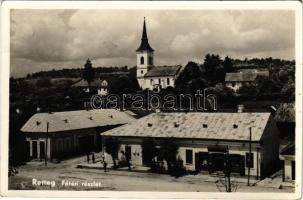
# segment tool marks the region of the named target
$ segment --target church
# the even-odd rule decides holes
[[[144,19],[143,26],[143,30],[142,34],[141,43],[138,49],[136,50],[137,54],[137,79],[140,86],[143,90],[146,89],[157,91],[169,87],[175,87],[175,82],[181,70],[182,66],[178,65],[179,66],[154,66],[154,49],[150,45],[148,41],[147,33],[146,28],[145,17]]]

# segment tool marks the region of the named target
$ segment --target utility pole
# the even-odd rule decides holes
[[[231,166],[229,153],[229,149],[227,145],[227,171],[228,185],[228,191],[226,192],[231,192],[231,184],[230,180]]]
[[[249,160],[248,165],[248,179],[247,186],[250,186],[250,174],[251,162],[252,164],[251,159],[252,159],[251,156],[251,133],[252,135],[251,130],[253,128],[249,127],[249,154],[248,159],[249,157],[248,162]]]
[[[48,146],[48,142],[47,140],[48,138],[49,126],[49,122],[47,122],[46,130],[45,145],[45,166],[47,166],[47,155],[48,151],[47,153]]]

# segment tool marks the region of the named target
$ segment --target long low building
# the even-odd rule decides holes
[[[178,152],[177,157],[182,160],[187,170],[211,172],[224,171],[224,160],[228,154],[231,165],[231,172],[245,175],[249,173],[257,178],[262,178],[272,173],[274,163],[278,161],[279,157],[279,134],[274,121],[269,113],[210,113],[194,112],[192,113],[154,113],[139,119],[129,124],[101,133],[102,137],[112,137],[117,139],[120,144],[119,154],[127,152],[131,161],[132,165],[145,165],[147,156],[142,149],[142,142],[148,138],[154,140],[158,144],[162,144],[166,140],[174,141],[178,146]],[[123,158],[121,154],[118,158]]]
[[[281,161],[282,159],[283,161],[283,181],[290,182],[294,182],[295,180],[295,162],[296,164],[295,157],[295,144],[293,143],[291,143],[283,149],[282,150],[280,154]]]
[[[44,159],[46,154],[48,159],[60,159],[74,155],[86,153],[90,151],[97,151],[101,149],[101,138],[99,134],[101,132],[106,131],[112,128],[132,122],[135,120],[132,116],[124,112],[112,109],[106,109],[102,110],[85,110],[49,113],[38,113],[32,116],[24,125],[21,130],[25,135],[26,139],[25,152],[27,156],[28,160],[33,159]]]

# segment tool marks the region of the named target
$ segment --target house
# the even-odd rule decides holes
[[[97,94],[101,96],[105,96],[109,94],[114,86],[116,84],[120,77],[126,76],[129,77],[131,73],[127,72],[111,72],[109,73],[99,73],[97,78],[92,82],[90,84],[90,88],[89,87],[88,83],[86,80],[82,79],[72,85],[72,87],[82,88],[83,91],[88,92],[89,92],[89,90],[91,87],[92,92]]]
[[[30,118],[23,126],[21,130],[25,135],[26,140],[25,151],[28,160],[33,159],[45,159],[46,155],[48,160],[56,159],[60,159],[74,155],[86,153],[92,151],[97,151],[101,149],[101,138],[98,133],[102,132],[121,125],[129,123],[135,120],[133,117],[126,113],[112,109],[106,109],[102,110],[86,110],[72,111],[48,113],[37,113]]]
[[[137,79],[139,84],[142,89],[156,90],[158,91],[164,88],[171,87],[175,87],[175,82],[180,72],[181,72],[182,66],[179,65],[175,66],[154,66],[154,49],[150,45],[148,41],[147,33],[146,28],[145,18],[144,17],[143,29],[141,41],[139,48],[136,50],[137,54]]]
[[[82,88],[84,92],[90,92],[90,88],[93,90],[97,90],[98,91],[101,87],[101,81],[100,79],[96,79],[90,83],[90,87],[89,85],[87,81],[83,79],[80,80],[72,85],[72,87]]]
[[[284,164],[283,167],[283,181],[288,182],[293,182],[295,179],[295,173],[296,169],[295,169],[296,164],[295,159],[295,144],[293,143],[287,146],[281,151],[280,155],[280,159],[283,160]]]
[[[82,79],[71,86],[75,87],[82,88],[84,92],[89,92],[91,87],[91,90],[96,91],[97,94],[103,96],[105,96],[109,94],[110,88],[109,79],[108,81],[105,77],[104,79],[99,78],[90,83],[90,88],[86,80]]]
[[[244,69],[237,72],[226,73],[225,78],[225,82],[226,86],[236,91],[242,86],[245,84],[255,84],[258,77],[262,77],[269,78],[269,71],[267,70],[249,69]]]
[[[246,175],[250,169],[250,175],[258,178],[262,178],[272,173],[274,163],[279,160],[279,134],[275,124],[270,113],[208,113],[204,112],[172,113],[162,113],[160,112],[151,114],[129,124],[101,133],[104,138],[112,137],[116,138],[120,144],[120,151],[129,152],[132,165],[146,165],[146,156],[142,150],[142,144],[145,139],[154,139],[159,146],[168,139],[174,141],[178,146],[178,153],[177,157],[181,159],[186,169],[191,171],[204,172],[209,172],[224,171],[224,161],[227,150],[231,163],[231,172]],[[250,138],[250,126],[251,128],[251,141]],[[156,156],[155,160],[160,160]]]

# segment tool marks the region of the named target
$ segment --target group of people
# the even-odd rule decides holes
[[[106,154],[102,153],[102,158],[101,162],[103,165],[104,172],[107,172],[107,167],[108,163],[106,162],[105,155]],[[90,154],[91,156],[92,163],[95,163],[95,153],[93,152],[91,153],[87,153],[87,163],[91,162],[90,161]],[[129,159],[126,159],[127,161],[128,170],[131,171],[131,163]]]
[[[93,152],[91,153],[87,153],[87,163],[90,163],[90,155],[91,157],[92,163],[95,163],[95,153]],[[107,162],[105,160],[105,154],[102,154],[102,161],[101,161],[103,164],[104,172],[108,171],[107,170]]]

